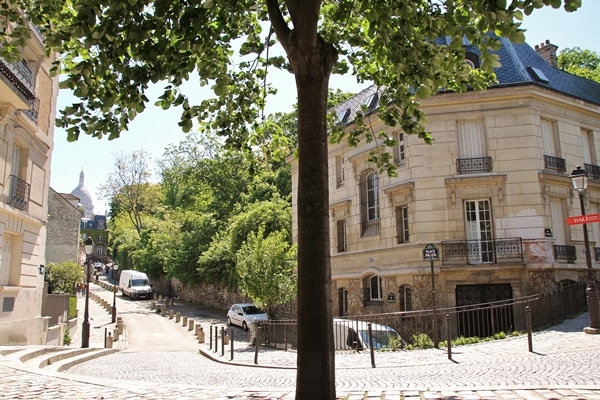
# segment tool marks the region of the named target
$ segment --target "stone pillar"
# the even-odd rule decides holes
[[[123,328],[124,326],[122,317],[117,317],[117,328],[120,336],[121,335],[123,334]]]
[[[119,330],[115,328],[113,332],[113,342],[119,340]]]
[[[187,316],[183,316],[182,325],[183,326],[187,326],[188,324],[188,318]]]
[[[205,341],[205,334],[203,330],[204,329],[200,327],[199,331],[198,332],[198,342],[200,343],[204,343]]]
[[[162,308],[161,306],[161,314],[162,316],[166,316],[167,314],[167,308],[163,306]]]
[[[174,310],[170,309],[172,310],[169,310],[169,319],[173,319],[175,314]]]
[[[155,301],[151,301],[150,306],[151,310],[154,310],[156,307],[156,303]]]
[[[175,321],[176,323],[180,323],[181,317],[181,312],[180,314],[179,312],[175,314]]]
[[[193,331],[194,329],[194,320],[189,320],[189,325],[188,329],[189,331]]]

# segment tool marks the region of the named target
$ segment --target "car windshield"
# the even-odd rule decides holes
[[[372,330],[373,346],[376,349],[391,347],[390,342],[390,338],[398,336],[396,332],[392,331],[380,330]],[[364,330],[359,330],[359,334],[361,335],[363,341],[368,348],[370,345],[368,337],[368,331]]]
[[[146,279],[132,279],[132,286],[148,286],[148,280]]]
[[[253,305],[249,306],[244,306],[243,308],[244,314],[250,315],[255,314],[264,314],[264,311],[257,307]]]

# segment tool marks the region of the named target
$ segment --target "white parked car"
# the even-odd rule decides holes
[[[247,331],[250,324],[256,321],[264,321],[268,320],[268,316],[264,311],[257,307],[253,304],[249,303],[240,303],[238,304],[233,304],[229,310],[227,314],[227,323],[230,325],[237,325],[241,327]]]

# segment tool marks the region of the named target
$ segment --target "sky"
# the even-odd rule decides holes
[[[107,209],[108,200],[99,189],[107,180],[109,175],[114,169],[114,161],[117,155],[143,150],[154,160],[162,158],[165,148],[171,144],[176,145],[185,139],[185,135],[178,126],[180,109],[163,110],[152,105],[162,90],[159,85],[147,95],[151,101],[147,109],[130,124],[128,131],[122,132],[120,138],[108,142],[106,137],[100,140],[82,134],[77,142],[68,143],[64,129],[55,128],[51,170],[51,188],[60,193],[70,193],[78,186],[80,173],[83,169],[85,176],[84,184],[94,199],[95,213],[104,214]],[[600,53],[600,28],[597,19],[600,14],[600,0],[583,0],[583,6],[576,13],[567,13],[563,10],[546,7],[534,11],[532,15],[525,18],[522,28],[526,29],[526,42],[533,47],[548,40],[560,49],[578,47]],[[296,89],[292,74],[278,73],[271,78],[273,83],[279,90],[275,98],[269,100],[267,114],[275,112],[291,112],[296,101]],[[356,83],[351,76],[336,76],[330,80],[330,87],[348,92],[358,92],[368,85]],[[193,98],[200,100],[211,97],[211,91],[202,92],[196,85],[192,84],[185,88]],[[76,100],[68,90],[60,90],[57,111]]]

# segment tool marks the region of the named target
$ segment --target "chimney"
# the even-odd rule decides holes
[[[557,52],[558,46],[551,44],[549,40],[546,40],[545,43],[540,44],[535,46],[536,52],[543,58],[544,58],[549,65],[557,69]]]

